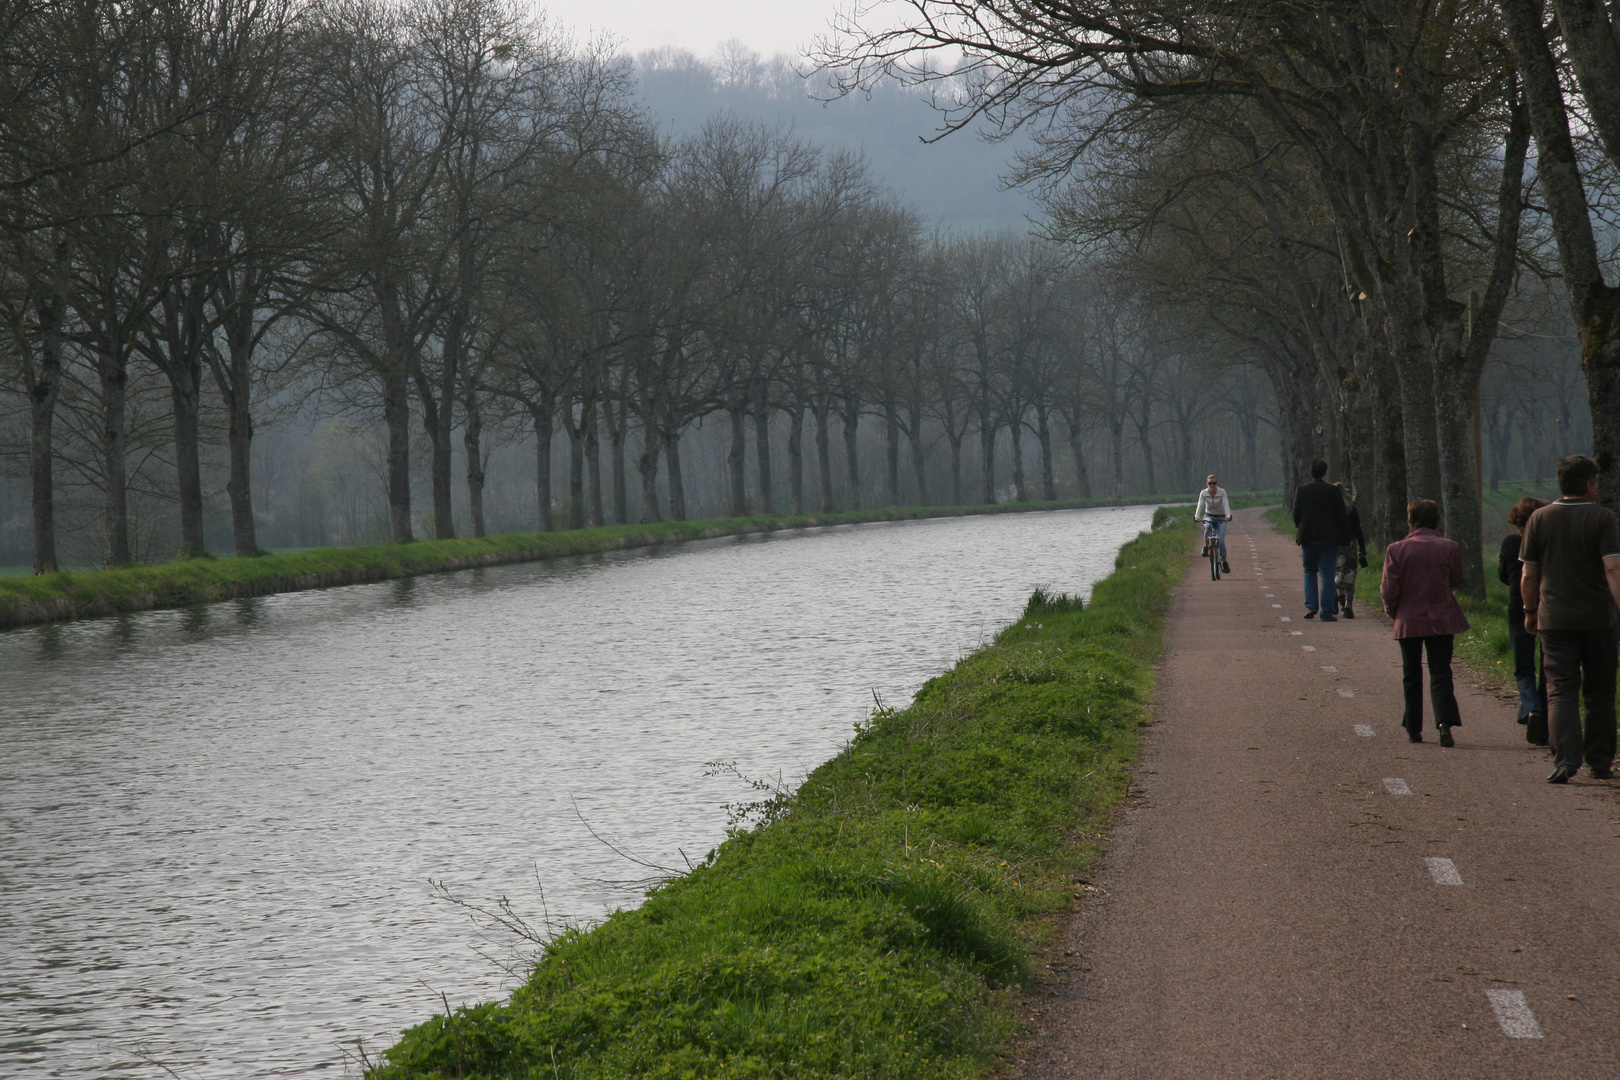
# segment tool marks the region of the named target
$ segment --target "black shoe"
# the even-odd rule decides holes
[[[1342,617],[1346,619],[1354,619],[1355,617],[1352,608],[1347,607],[1343,610]]]
[[[1549,736],[1546,718],[1545,714],[1532,712],[1526,717],[1526,737],[1529,744],[1539,746],[1546,746],[1549,742]]]
[[[1410,743],[1421,743],[1424,741],[1421,731],[1409,731],[1408,732]]]
[[[1209,548],[1207,544],[1201,549],[1200,558],[1207,558],[1209,553]]]
[[[1221,569],[1223,573],[1231,574],[1231,569],[1230,564],[1224,558],[1221,563]]]
[[[1316,618],[1317,614],[1316,610],[1307,610],[1303,617],[1304,619],[1309,620]]]
[[[1547,778],[1547,782],[1551,784],[1566,784],[1576,773],[1576,769],[1566,765],[1558,765]]]
[[[1522,726],[1527,726],[1530,713],[1525,715],[1522,715],[1517,718],[1517,723]]]
[[[1454,747],[1455,743],[1449,726],[1443,726],[1439,728],[1440,733],[1439,742],[1442,747]]]
[[[1324,622],[1331,622],[1338,621],[1336,616],[1330,613],[1321,614],[1319,621]]]
[[[1599,780],[1612,780],[1614,775],[1612,768],[1606,767],[1589,766],[1589,771],[1592,778]]]

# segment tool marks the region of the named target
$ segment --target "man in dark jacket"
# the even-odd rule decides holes
[[[1339,549],[1351,539],[1348,514],[1340,489],[1324,480],[1327,469],[1326,461],[1318,460],[1311,465],[1312,481],[1297,489],[1293,505],[1293,519],[1297,527],[1296,542],[1301,546],[1304,575],[1305,619],[1320,616],[1323,622],[1335,621],[1335,578]]]

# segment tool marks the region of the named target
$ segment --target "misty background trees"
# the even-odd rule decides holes
[[[0,565],[111,565],[189,555],[746,513],[1135,495],[1189,496],[1212,470],[1233,490],[1294,484],[1313,455],[1329,455],[1386,536],[1409,490],[1443,494],[1452,521],[1484,484],[1546,476],[1556,455],[1592,445],[1591,411],[1549,229],[1518,168],[1542,136],[1490,4],[1445,29],[1361,4],[1389,26],[1375,58],[1343,9],[1289,6],[1269,44],[1234,46],[1246,24],[1222,8],[1161,4],[1154,25],[1101,25],[1154,63],[1117,65],[1084,34],[1062,76],[1019,47],[969,53],[954,69],[905,67],[922,37],[853,36],[830,72],[728,45],[706,60],[666,49],[631,60],[568,37],[508,0],[157,0],[137,5],[77,0],[4,5],[0,176]],[[1401,41],[1425,44],[1426,144],[1388,50]],[[946,122],[1001,122],[1005,142],[976,141],[971,129],[925,146],[941,122],[929,95],[967,109]],[[989,6],[1015,37],[1064,5]],[[1346,64],[1383,97],[1343,93]],[[1216,75],[1253,93],[1198,93]],[[1026,187],[998,189],[1010,166]],[[1017,120],[1060,118],[1026,133]]]

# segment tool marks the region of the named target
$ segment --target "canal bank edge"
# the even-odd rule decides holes
[[[1124,796],[1160,653],[1170,591],[1182,578],[1193,530],[1188,509],[1162,508],[1152,531],[1129,541],[1083,611],[1066,598],[1036,594],[1017,623],[921,689],[908,709],[877,709],[842,752],[812,772],[797,791],[752,804],[740,828],[690,872],[652,889],[642,906],[554,937],[509,1002],[458,1008],[411,1029],[365,1071],[371,1080],[535,1076],[572,1080],[626,1077],[973,1077],[1001,1069],[1019,1024],[1020,991],[1061,915],[1072,910],[1077,886]]]
[[[790,516],[770,516],[614,526],[571,531],[506,534],[483,538],[318,549],[245,558],[201,558],[157,565],[0,579],[0,629],[316,589],[368,583],[416,575],[610,552],[679,542],[827,526],[948,517],[1142,504],[1142,499],[1007,504],[964,507],[906,508]]]

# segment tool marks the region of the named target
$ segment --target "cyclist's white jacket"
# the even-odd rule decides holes
[[[1195,520],[1204,520],[1206,516],[1213,515],[1224,518],[1231,515],[1228,497],[1224,488],[1218,486],[1215,495],[1211,497],[1207,485],[1199,493],[1195,514]]]

